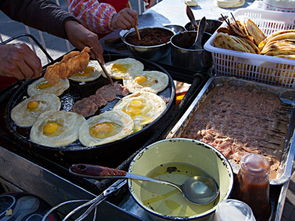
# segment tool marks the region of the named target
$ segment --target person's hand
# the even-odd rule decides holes
[[[138,15],[136,11],[129,8],[124,8],[116,14],[114,15],[111,21],[111,25],[112,29],[129,29],[138,25]]]
[[[19,43],[15,44],[0,45],[0,76],[13,77],[20,79],[35,78],[40,76],[42,69],[42,65],[40,60],[30,47],[24,43]]]
[[[151,7],[155,4],[155,0],[143,0],[147,3],[146,8],[150,8]]]
[[[77,49],[82,50],[86,47],[92,48],[91,49],[91,57],[97,59],[103,64],[106,62],[104,62],[103,53],[103,48],[100,43],[97,35],[89,30],[85,27],[76,21],[70,20],[65,22],[65,29],[67,36],[68,40],[70,41],[72,45],[76,47]]]

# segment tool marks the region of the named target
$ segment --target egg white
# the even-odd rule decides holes
[[[69,79],[74,81],[81,82],[87,82],[95,80],[101,76],[102,72],[102,70],[98,62],[99,61],[91,60],[88,65],[86,69],[90,67],[94,68],[94,71],[87,72],[91,74],[90,75],[83,75],[83,73],[85,74],[85,70],[84,72],[80,74],[79,73],[72,75]]]
[[[81,143],[85,146],[94,146],[103,144],[115,141],[125,137],[129,135],[133,132],[134,123],[130,116],[120,111],[108,111],[101,114],[92,117],[88,119],[87,120],[87,121],[83,123],[79,130],[79,139]],[[98,138],[90,134],[90,128],[98,123],[107,123],[105,122],[114,123],[120,126],[120,131],[114,135],[103,138]]]
[[[73,142],[78,139],[79,129],[80,127],[86,119],[81,115],[73,112],[61,111],[48,111],[41,114],[33,125],[30,132],[30,138],[32,142],[42,145],[52,147],[56,147],[65,146]],[[58,122],[61,126],[61,133],[55,136],[48,136],[43,132],[44,126],[49,122]]]
[[[106,63],[105,66],[106,69],[112,78],[117,79],[123,79],[127,77],[130,73],[139,72],[143,71],[144,67],[143,63],[135,59],[131,58],[122,58],[124,59],[119,59],[112,61]],[[126,72],[118,70],[114,65],[117,65],[117,67],[124,66],[122,67],[126,68]]]
[[[123,112],[128,114],[133,120],[135,125],[134,128],[134,132],[136,132],[140,130],[143,126],[148,124],[152,122],[161,115],[161,114],[166,108],[166,104],[164,100],[159,96],[153,93],[149,92],[139,91],[122,98],[114,107],[113,110],[119,110]],[[138,101],[140,101],[139,102],[142,107],[141,107],[137,109],[131,106]]]
[[[41,85],[48,84],[47,80],[46,79],[42,77],[43,78],[38,79],[28,86],[27,91],[28,95],[30,96],[34,96],[34,95],[47,93],[50,94],[54,94],[58,96],[60,95],[66,90],[70,87],[69,80],[67,79],[61,79],[57,84],[51,85],[47,87],[43,88],[39,88],[40,86]]]
[[[166,88],[169,82],[169,78],[168,78],[167,74],[164,73],[159,71],[141,71],[143,72],[130,73],[128,78],[124,79],[123,80],[123,85],[132,93],[138,91],[145,91],[154,93],[158,93]],[[136,78],[143,76],[148,80],[142,84],[136,82]],[[143,85],[146,84],[148,85]]]
[[[60,109],[61,105],[60,99],[55,95],[53,94],[39,94],[41,95],[36,95],[28,98],[24,100],[15,106],[11,111],[11,117],[17,126],[22,127],[28,127],[32,126],[35,121],[36,121],[40,114],[47,111],[57,111]],[[38,103],[37,107],[33,109],[28,108],[29,101],[30,102],[34,102],[34,101]]]

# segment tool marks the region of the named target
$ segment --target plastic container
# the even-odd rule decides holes
[[[219,48],[213,46],[213,41],[217,33],[216,31],[204,45],[205,50],[212,52],[213,63],[214,67],[215,75],[220,76],[233,76],[249,80],[252,80],[268,84],[284,86],[285,87],[295,87],[295,60],[288,59],[249,53],[242,52]],[[239,9],[234,12],[234,17],[237,19],[242,19],[249,18],[255,22],[264,33],[267,36],[272,33],[279,30],[284,30],[295,29],[295,13],[291,13],[253,9]],[[226,27],[226,22],[221,25]]]
[[[233,199],[227,199],[218,204],[214,217],[213,221],[256,221],[252,211],[250,207],[245,203],[241,201]]]
[[[295,1],[293,0],[263,0],[264,8],[264,9],[277,11],[290,12],[295,12]]]

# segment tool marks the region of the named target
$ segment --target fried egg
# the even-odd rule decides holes
[[[49,83],[48,82],[45,78],[41,77],[43,78],[38,79],[28,86],[27,92],[29,96],[33,96],[38,94],[42,94],[46,93],[50,94],[54,94],[58,96],[62,94],[63,92],[69,88],[69,80],[67,79],[61,79],[58,83],[53,85]]]
[[[53,147],[58,147],[67,145],[73,142],[78,139],[80,125],[81,126],[86,119],[81,115],[73,112],[61,111],[48,111],[41,114],[33,125],[31,129],[30,136],[31,141],[37,144]]]
[[[134,121],[134,132],[141,130],[143,126],[148,124],[150,123],[160,116],[162,112],[166,109],[166,104],[164,100],[159,96],[153,93],[140,91],[129,95],[125,97],[115,105],[113,109],[116,110],[120,110],[129,115]]]
[[[123,85],[132,93],[138,91],[145,91],[154,93],[158,93],[166,88],[169,82],[169,80],[168,75],[162,72],[156,71],[141,71],[143,72],[130,73],[128,78],[127,79],[123,79]]]
[[[129,115],[120,111],[108,111],[98,115],[94,116],[90,118],[85,122],[82,125],[79,130],[79,139],[82,144],[86,146],[94,146],[103,144],[115,141],[120,139],[129,135],[133,132],[134,123]]]
[[[11,111],[11,117],[17,126],[22,127],[28,127],[32,126],[35,121],[36,121],[40,114],[47,111],[57,111],[60,109],[61,105],[60,99],[55,95],[53,94],[42,94],[40,95],[36,95],[28,98],[24,100],[15,106]]]
[[[143,71],[144,67],[143,63],[135,59],[131,58],[125,58],[123,59],[119,59],[109,62],[105,64],[106,69],[112,78],[117,79],[122,79],[128,77],[129,74],[132,73],[139,72]]]
[[[74,81],[81,82],[86,82],[95,80],[101,76],[102,72],[102,70],[98,62],[99,61],[91,60],[85,70],[82,72],[77,73],[71,76],[69,79]]]

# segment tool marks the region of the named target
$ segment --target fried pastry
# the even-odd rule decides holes
[[[223,33],[222,34],[221,32],[217,34],[213,42],[214,46],[220,48],[228,49],[238,51],[251,53],[251,50],[247,47],[241,41],[238,37]]]
[[[47,67],[44,77],[50,84],[54,84],[58,83],[60,79],[64,79],[68,78],[74,74],[77,73],[81,72],[85,70],[89,62],[90,56],[89,57],[90,49],[91,48],[85,47],[81,52],[75,51],[69,53],[69,54],[65,55],[61,61]]]
[[[254,41],[256,45],[260,45],[258,44],[266,38],[266,36],[264,34],[256,24],[250,19],[249,19],[243,24],[246,31],[248,35],[251,35],[249,36],[253,37],[253,41]]]
[[[268,41],[276,36],[283,34],[295,32],[295,30],[283,30],[281,31],[277,31],[268,36],[268,37],[261,42],[260,41],[259,48],[261,49],[265,46],[266,42],[270,42]]]

